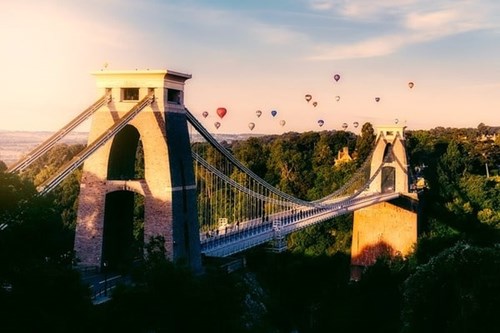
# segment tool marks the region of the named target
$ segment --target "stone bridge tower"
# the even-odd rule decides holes
[[[376,128],[376,144],[372,158],[370,175],[374,178],[368,191],[381,193],[396,192],[401,194],[399,198],[389,201],[380,203],[358,210],[354,211],[353,233],[351,251],[351,279],[359,279],[364,267],[374,264],[379,257],[386,255],[391,256],[409,254],[417,240],[418,212],[418,198],[416,194],[409,191],[409,173],[405,145],[404,126],[391,125]]]
[[[91,126],[88,140],[89,144],[106,132],[145,97],[154,95],[153,102],[140,111],[131,121],[92,155],[85,160],[81,181],[75,241],[75,252],[80,265],[101,267],[106,264],[117,269],[122,265],[131,263],[135,256],[144,251],[142,247],[155,237],[160,236],[167,256],[175,262],[183,261],[196,271],[201,270],[201,261],[196,199],[196,187],[184,103],[184,83],[191,75],[166,70],[102,71],[94,73],[97,83],[98,95],[111,94],[111,101],[92,115]],[[134,234],[144,243],[134,250]]]

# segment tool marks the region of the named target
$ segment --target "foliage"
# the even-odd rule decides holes
[[[415,272],[405,281],[403,288],[403,309],[402,314],[403,326],[403,332],[421,332],[425,331],[454,332],[485,332],[496,329],[499,324],[498,309],[500,305],[500,285],[498,281],[500,274],[500,247],[486,248],[471,246],[463,243],[459,243],[436,256],[427,263],[418,267]]]
[[[429,331],[458,332],[486,331],[498,327],[500,256],[497,244],[500,236],[500,181],[496,174],[500,164],[500,144],[484,138],[494,129],[481,123],[477,129],[436,128],[428,131],[407,131],[406,145],[412,169],[417,168],[430,186],[419,193],[422,214],[421,233],[412,255],[407,258],[380,258],[374,266],[367,268],[359,282],[348,281],[352,215],[345,215],[290,235],[288,239],[289,252],[271,255],[255,249],[248,254],[248,270],[253,272],[265,292],[262,301],[266,316],[250,327],[245,321],[250,290],[239,273],[228,275],[210,266],[203,276],[195,276],[180,263],[174,264],[165,259],[163,239],[155,239],[146,247],[147,257],[134,274],[134,285],[119,287],[108,304],[91,308],[87,288],[81,285],[78,274],[71,269],[73,233],[80,175],[79,169],[46,197],[38,197],[32,180],[39,184],[53,171],[74,156],[81,147],[57,146],[20,177],[0,171],[0,225],[7,225],[0,232],[0,302],[5,309],[0,331],[148,331],[279,332],[297,331],[304,332],[366,331],[405,332]],[[362,127],[362,137],[343,131],[289,133],[223,144],[241,161],[262,178],[297,197],[309,200],[321,198],[342,186],[370,153],[375,135],[370,123]],[[142,238],[143,197],[136,197],[134,220],[136,238]],[[334,167],[336,153],[346,145],[357,157],[355,161]],[[204,158],[214,164],[219,158],[211,148],[199,145]],[[135,168],[139,175],[143,172],[142,157]],[[230,170],[231,177],[239,177],[237,170]],[[238,202],[239,209],[243,210],[244,202]],[[486,163],[490,174],[487,178]]]
[[[86,331],[86,324],[75,328],[74,324],[87,314],[90,306],[87,289],[81,284],[79,275],[72,270],[72,232],[64,226],[59,215],[46,198],[35,196],[36,191],[33,184],[14,175],[0,172],[0,190],[1,196],[0,225],[4,225],[0,231],[0,303],[2,307],[2,320],[0,324],[0,331],[49,331],[53,332]]]
[[[131,286],[122,286],[114,292],[113,299],[102,307],[104,318],[100,329],[104,332],[111,330],[118,331],[146,332],[148,331],[163,332],[243,332],[241,320],[244,290],[234,277],[217,271],[211,271],[201,276],[195,276],[185,267],[181,265],[175,265],[165,258],[163,239],[156,238],[149,241],[147,248],[147,259],[137,270],[135,274],[135,284]]]
[[[359,163],[364,162],[369,155],[373,148],[375,140],[376,134],[374,131],[372,124],[367,122],[367,123],[363,124],[361,131],[361,135],[357,138],[356,145],[356,150],[358,155],[358,159]]]

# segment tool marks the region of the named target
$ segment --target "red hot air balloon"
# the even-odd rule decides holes
[[[202,114],[203,117],[205,118],[210,114],[206,111],[204,111]]]
[[[227,113],[227,109],[223,107],[218,107],[216,113],[217,111],[218,116],[222,119],[226,114]]]
[[[335,74],[334,77],[334,78],[337,83],[340,79],[340,75],[339,74]]]

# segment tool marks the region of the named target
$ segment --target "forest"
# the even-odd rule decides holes
[[[309,332],[496,332],[500,324],[500,130],[480,123],[476,128],[436,128],[429,130],[409,130],[405,131],[406,147],[413,181],[417,184],[422,219],[418,240],[409,256],[381,257],[373,266],[367,267],[359,281],[350,280],[350,253],[352,230],[352,215],[344,215],[287,236],[287,252],[271,254],[262,247],[245,252],[246,268],[229,274],[214,265],[207,265],[204,274],[195,275],[181,264],[173,264],[166,259],[162,244],[154,239],[145,245],[143,261],[128,270],[133,282],[114,288],[110,302],[93,306],[88,286],[82,283],[81,274],[76,268],[73,246],[81,169],[76,170],[48,195],[37,196],[36,186],[81,150],[84,146],[62,144],[55,147],[20,175],[6,172],[7,166],[0,160],[0,332],[262,332],[278,333]],[[367,158],[373,146],[375,133],[371,123],[364,123],[360,136],[348,131],[292,132],[223,143],[234,156],[258,175],[283,191],[306,200],[315,200],[341,187]],[[336,153],[347,146],[353,159],[335,166]],[[142,233],[133,231],[137,241]]]

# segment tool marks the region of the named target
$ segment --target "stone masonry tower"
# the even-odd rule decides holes
[[[354,212],[353,232],[351,250],[351,278],[356,280],[360,278],[363,267],[369,266],[375,263],[380,256],[393,256],[398,254],[405,255],[409,253],[417,240],[418,212],[418,196],[414,193],[409,193],[409,181],[407,160],[405,147],[404,126],[391,125],[376,128],[376,144],[372,158],[370,176],[375,177],[370,185],[369,191],[382,193],[397,192],[401,194],[399,198],[389,201],[380,203],[358,210]],[[379,166],[384,163],[380,170]]]
[[[154,99],[92,155],[85,160],[81,181],[75,241],[75,252],[80,265],[102,267],[105,263],[117,267],[130,252],[134,217],[134,204],[138,199],[143,202],[143,223],[144,245],[154,238],[163,240],[166,253],[171,260],[188,264],[195,271],[201,270],[201,261],[196,199],[196,187],[184,103],[184,83],[191,75],[166,70],[102,71],[93,73],[97,82],[98,95],[111,94],[111,101],[93,114],[88,141],[89,145],[126,117],[128,112],[149,97]]]

